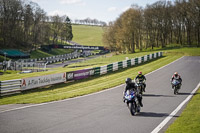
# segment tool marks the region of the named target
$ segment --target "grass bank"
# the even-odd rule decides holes
[[[74,37],[73,37],[72,41],[73,41],[82,45],[91,46],[103,46],[102,41],[103,28],[99,26],[95,26],[79,25],[72,25],[72,32]]]
[[[166,133],[199,133],[200,131],[200,101],[200,88],[196,93],[183,111],[181,115],[175,121],[166,131]]]
[[[65,54],[73,52],[73,50],[69,49],[70,50],[66,49],[53,49],[49,52],[48,53],[43,51],[39,50],[32,51],[30,55],[32,59],[37,58],[49,57],[52,56]]]

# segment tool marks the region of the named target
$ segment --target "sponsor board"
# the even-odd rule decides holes
[[[56,48],[69,49],[75,49],[90,50],[104,50],[106,49],[102,46],[89,46],[75,45],[56,45],[52,44],[54,45],[43,45],[40,47],[44,48],[48,48],[48,49],[52,48]]]
[[[100,48],[96,46],[77,46],[67,45],[62,47],[65,49],[79,49],[92,50],[99,50]]]
[[[54,74],[41,76],[35,77],[26,78],[22,79],[21,87],[23,91],[24,90],[35,88],[44,86],[58,83],[65,82],[66,80],[66,73],[57,73],[59,74]]]
[[[86,69],[82,70],[75,71],[69,72],[68,71],[66,75],[68,76],[66,76],[67,80],[67,81],[72,80],[76,80],[88,78],[90,76],[94,75],[94,69]]]

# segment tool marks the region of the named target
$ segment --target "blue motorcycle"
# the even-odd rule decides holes
[[[180,90],[181,82],[179,80],[175,79],[171,82],[172,84],[172,86],[174,90],[174,93],[175,95],[178,94],[179,90]]]
[[[136,93],[132,90],[127,90],[124,97],[125,101],[126,104],[127,102],[127,105],[131,113],[131,115],[135,115],[135,114],[140,112],[140,106]]]

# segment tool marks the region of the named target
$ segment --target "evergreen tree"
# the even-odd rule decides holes
[[[65,26],[66,30],[66,41],[71,41],[73,37],[72,30],[71,21],[68,16],[67,18],[66,16],[65,24],[66,22],[66,28]]]

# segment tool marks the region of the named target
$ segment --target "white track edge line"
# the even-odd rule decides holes
[[[166,118],[150,133],[157,133],[171,120],[182,107],[192,98],[194,94],[198,89],[200,86],[200,81],[199,83],[196,87],[190,94],[177,108]]]
[[[49,102],[37,104],[25,106],[11,109],[6,110],[2,111],[0,111],[0,114],[6,112],[17,110],[28,108],[38,106],[49,104],[61,102],[71,100],[80,98],[88,96],[97,94],[102,93],[106,91],[109,91],[124,85],[125,84],[121,84],[121,85],[116,86],[112,88],[101,91],[98,92],[85,95],[72,98],[64,99],[62,100]],[[148,75],[157,71],[171,64],[172,64],[177,61],[183,58],[184,56],[180,58],[179,58],[172,62],[153,71],[145,75]]]

